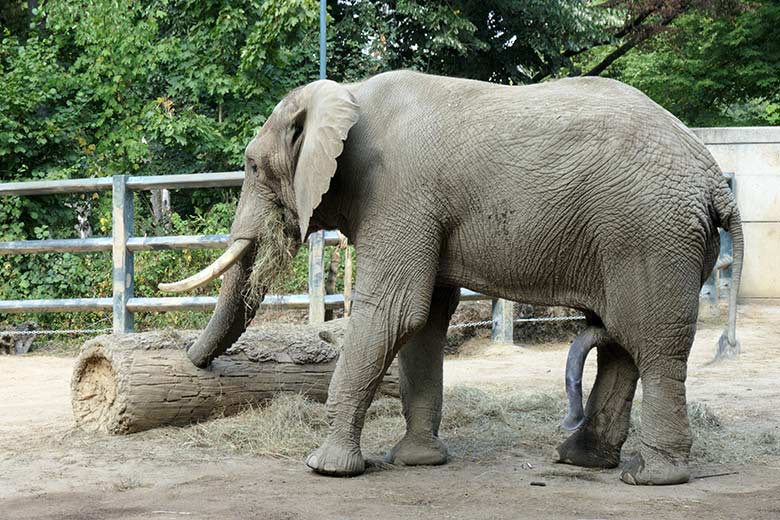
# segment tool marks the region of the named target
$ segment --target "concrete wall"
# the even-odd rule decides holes
[[[734,188],[742,217],[746,246],[740,297],[754,299],[780,299],[780,127],[737,127],[733,128],[698,128],[693,130],[706,145],[724,172],[735,172]]]

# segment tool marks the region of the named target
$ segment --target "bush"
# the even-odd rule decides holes
[[[26,300],[33,299],[112,297],[112,261],[110,253],[100,252],[87,254],[55,253],[5,256],[0,267],[0,278],[14,282],[0,285],[0,300]],[[234,214],[236,202],[235,193],[225,191],[220,195],[212,190],[210,195],[200,194],[200,199],[208,195],[213,199],[206,212],[193,207],[191,215],[172,214],[169,229],[164,229],[153,221],[145,196],[136,194],[136,209],[135,236],[218,234],[228,233]],[[135,297],[157,297],[170,296],[157,288],[158,283],[182,278],[195,273],[216,259],[222,250],[192,250],[179,250],[139,252],[135,254]],[[0,314],[0,325],[30,320],[38,323],[41,329],[59,330],[64,329],[107,328],[111,327],[111,314],[107,312],[71,312],[38,314]],[[173,327],[180,329],[204,327],[211,313],[202,311],[160,313],[136,313],[136,331]],[[294,260],[292,272],[279,291],[283,294],[306,293],[308,288],[308,247],[303,245]],[[26,234],[24,225],[6,230],[1,240],[17,240],[73,237],[73,231],[65,235],[53,233],[46,223],[35,227],[32,235]],[[93,214],[95,236],[109,236],[111,232],[110,197],[100,197]],[[219,280],[189,294],[198,296],[217,295],[220,284]],[[341,254],[337,291],[343,291],[344,254]],[[327,247],[325,254],[326,271],[334,247]],[[59,230],[68,229],[60,220]],[[73,220],[71,211],[67,218]]]
[[[112,297],[112,262],[110,253],[100,252],[87,254],[55,253],[5,256],[0,267],[0,278],[14,282],[0,285],[0,299],[28,300],[35,299]],[[194,208],[189,216],[173,212],[169,229],[164,229],[153,221],[144,195],[136,195],[135,236],[214,234],[228,233],[234,214],[236,202],[235,194],[223,189],[222,195],[211,193],[212,202],[206,211]],[[182,278],[194,274],[219,256],[222,250],[184,250],[139,252],[135,254],[135,297],[156,297],[169,296],[157,288],[158,283]],[[0,314],[0,325],[30,320],[37,322],[40,329],[63,329],[106,328],[111,326],[111,314],[107,312],[72,312],[37,314]],[[177,328],[197,328],[205,326],[211,312],[136,313],[136,330],[146,330],[170,327]],[[304,245],[294,260],[293,270],[281,289],[282,294],[306,293],[308,285],[308,247]],[[59,220],[59,235],[52,232],[48,224],[35,225],[32,236],[27,234],[25,225],[6,229],[1,240],[17,240],[73,237],[75,233]],[[109,236],[111,232],[110,197],[97,197],[93,215],[95,236]],[[220,282],[216,282],[190,294],[201,296],[218,294]],[[344,255],[342,254],[338,289],[343,290]],[[329,246],[326,250],[326,269],[333,248]],[[70,221],[74,218],[71,211],[67,216]],[[11,204],[5,211],[14,211]]]

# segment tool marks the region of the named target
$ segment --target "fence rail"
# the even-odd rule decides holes
[[[127,188],[132,191],[185,188],[189,189],[215,187],[236,187],[242,184],[244,176],[244,171],[233,171],[229,172],[219,172],[149,176],[122,176],[82,179],[76,179],[45,181],[29,181],[0,184],[0,195],[15,195],[20,196],[111,191],[114,186],[114,180],[118,177],[124,177]]]
[[[0,242],[0,255],[62,252],[81,253],[111,251],[113,247],[113,239],[109,237],[100,237],[98,238],[76,239],[53,239]],[[130,237],[125,244],[130,251],[142,251],[184,249],[223,249],[228,245],[229,235],[225,234],[217,234],[215,235],[193,235],[146,237]],[[325,245],[337,245],[339,240],[336,232],[325,232]]]
[[[107,191],[112,190],[112,236],[81,239],[55,239],[0,242],[0,255],[61,252],[80,253],[113,251],[113,296],[109,298],[40,299],[36,300],[0,300],[0,313],[37,313],[83,311],[113,311],[113,332],[133,332],[133,316],[134,312],[197,310],[212,310],[218,298],[212,296],[143,298],[134,296],[133,252],[178,249],[218,249],[226,247],[230,236],[224,234],[148,237],[133,237],[133,191],[164,189],[185,189],[240,186],[244,177],[244,171],[140,177],[134,176],[117,176],[106,178],[0,183],[0,196],[28,196]],[[309,294],[267,295],[262,306],[292,309],[308,309],[310,322],[324,321],[325,310],[344,306],[344,295],[324,293],[324,245],[338,245],[338,235],[334,232],[321,232],[310,235]],[[515,304],[507,300],[493,299],[492,325],[494,341],[512,343]],[[711,298],[718,298],[721,286],[730,283],[730,263],[721,261],[702,292]],[[461,289],[461,301],[492,299],[488,296],[466,289]],[[721,258],[726,259],[731,253],[731,240],[722,233]],[[734,174],[726,174],[731,185]]]
[[[0,196],[27,196],[112,191],[112,236],[81,239],[58,239],[0,242],[0,255],[14,254],[112,252],[114,261],[113,276],[113,296],[109,298],[91,298],[16,300],[0,301],[0,313],[95,311],[113,311],[113,331],[118,332],[132,332],[134,312],[151,311],[212,310],[216,304],[216,296],[142,298],[134,296],[133,252],[140,251],[183,249],[219,249],[227,247],[229,234],[148,237],[133,237],[133,191],[165,189],[185,189],[240,186],[244,177],[244,171],[142,177],[132,176],[116,176],[111,178],[75,179],[52,181],[37,181],[0,184]],[[311,298],[308,294],[286,295],[270,295],[263,301],[263,306],[293,309],[310,309],[310,316],[324,316],[324,309],[343,306],[343,295],[326,295],[324,289],[324,272],[322,254],[311,263],[310,279],[320,273],[315,285],[323,286],[319,298]],[[336,232],[324,232],[322,236],[322,246],[339,244]]]

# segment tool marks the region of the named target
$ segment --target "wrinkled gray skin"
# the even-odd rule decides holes
[[[352,85],[319,81],[292,92],[281,102],[246,151],[246,175],[232,237],[253,239],[264,213],[284,207],[288,229],[297,235],[337,227],[355,244],[360,261],[352,315],[328,399],[331,428],[326,442],[306,459],[314,472],[347,477],[365,471],[359,441],[366,411],[385,370],[398,353],[407,435],[387,454],[387,461],[406,464],[443,464],[448,452],[438,437],[442,400],[442,363],[446,329],[462,286],[496,297],[534,304],[567,306],[586,312],[590,325],[576,350],[598,349],[598,373],[579,428],[556,450],[559,461],[585,466],[615,467],[627,433],[631,404],[639,377],[643,386],[641,452],[624,469],[621,479],[632,484],[673,484],[687,481],[691,436],[686,411],[686,364],[696,327],[699,289],[715,264],[719,247],[717,226],[732,231],[737,285],[742,257],[742,234],[737,207],[718,167],[704,146],[678,120],[637,90],[612,80],[597,78],[566,79],[532,86],[513,87],[406,72],[389,72]],[[227,273],[215,312],[207,328],[188,354],[198,366],[205,366],[238,338],[257,306],[245,307],[242,295],[252,263],[252,251]],[[736,342],[732,315],[726,341]]]

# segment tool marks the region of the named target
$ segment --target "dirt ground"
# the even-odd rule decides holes
[[[755,464],[694,464],[692,482],[684,486],[649,488],[630,487],[618,481],[618,470],[597,471],[553,464],[544,456],[521,446],[485,460],[458,452],[448,466],[429,468],[375,468],[359,478],[333,479],[314,475],[298,460],[240,456],[215,449],[200,449],[179,445],[181,437],[153,431],[119,438],[82,433],[73,429],[69,395],[69,380],[74,358],[37,356],[2,356],[0,366],[0,519],[171,519],[178,518],[345,519],[446,518],[455,519],[568,518],[739,518],[780,519],[780,458],[768,457]],[[729,428],[764,430],[770,443],[780,438],[780,306],[746,305],[740,308],[739,335],[744,353],[735,361],[709,365],[722,325],[707,319],[700,327],[689,364],[688,399],[706,403]],[[446,360],[445,384],[478,386],[511,385],[537,392],[561,393],[567,345],[558,343],[531,346],[494,346],[477,339],[461,347],[461,355]],[[589,384],[594,372],[593,358],[586,370]]]

